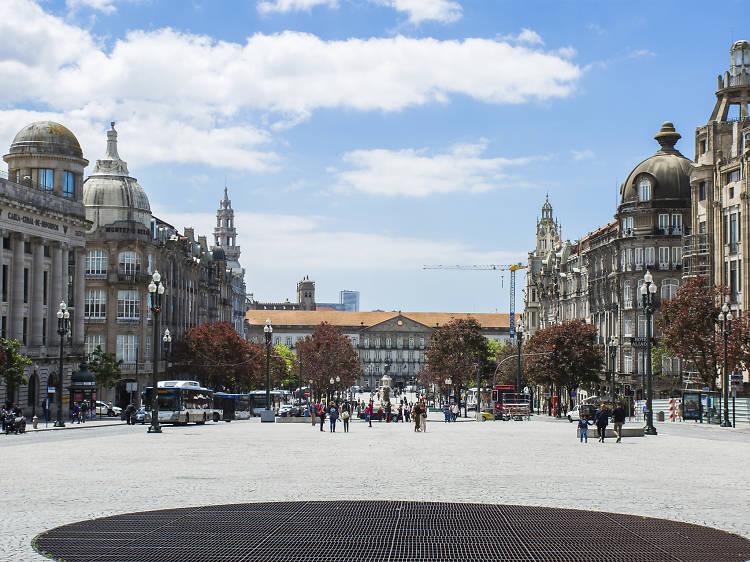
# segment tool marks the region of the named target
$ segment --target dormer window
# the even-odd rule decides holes
[[[646,178],[642,178],[638,183],[638,201],[642,202],[645,201],[649,201],[651,198],[651,184],[650,180]]]

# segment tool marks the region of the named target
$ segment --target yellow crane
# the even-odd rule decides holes
[[[423,269],[457,270],[480,271],[486,270],[495,271],[510,271],[511,275],[510,284],[510,304],[509,335],[511,339],[515,338],[515,276],[517,270],[526,268],[528,267],[519,263],[518,264],[502,265],[491,264],[481,265],[424,265]]]

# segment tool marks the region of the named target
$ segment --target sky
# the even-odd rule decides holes
[[[510,304],[509,276],[487,271],[422,270],[424,264],[523,264],[535,243],[536,221],[547,194],[566,239],[575,240],[613,219],[619,186],[633,167],[659,149],[653,138],[663,121],[672,121],[683,137],[677,146],[687,158],[694,158],[694,129],[708,121],[715,99],[716,76],[728,69],[731,42],[750,38],[749,2],[531,0],[41,0],[0,0],[0,146],[9,147],[17,131],[36,120],[57,120],[75,133],[91,166],[104,154],[109,121],[117,121],[119,153],[148,195],[153,213],[181,229],[192,225],[200,234],[211,234],[225,184],[235,212],[248,290],[260,301],[296,300],[296,283],[305,276],[315,280],[318,302],[336,302],[341,289],[361,291],[361,310],[507,312]],[[522,308],[522,275],[516,293],[516,310]]]

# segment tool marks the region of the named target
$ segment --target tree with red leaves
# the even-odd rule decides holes
[[[465,319],[456,319],[436,329],[432,335],[429,348],[426,352],[426,369],[422,375],[422,382],[436,384],[444,395],[453,390],[456,397],[460,397],[462,391],[476,384],[478,367],[483,375],[488,372],[490,366],[487,340],[482,333],[481,326],[476,319],[472,318]],[[452,389],[447,387],[444,381],[450,377]]]
[[[341,390],[351,386],[359,375],[361,370],[357,353],[348,337],[343,334],[339,328],[326,322],[322,322],[312,333],[297,344],[298,353],[302,354],[305,364],[305,373],[308,380],[312,378],[315,391],[319,396],[332,393],[334,386]],[[338,377],[340,381],[332,386],[329,381]]]
[[[603,364],[601,348],[596,344],[597,328],[578,319],[538,330],[527,343],[523,352],[529,354],[526,358],[526,377],[535,384],[555,388],[559,398],[561,389],[567,389],[567,396],[576,389],[598,383]]]
[[[187,333],[184,339],[176,343],[174,355],[176,367],[198,380],[204,385],[219,390],[248,390],[260,382],[261,376],[265,371],[265,350],[263,344],[253,344],[245,340],[230,323],[218,323],[207,323],[191,328]]]
[[[657,323],[657,328],[662,332],[661,344],[672,354],[686,361],[698,374],[703,384],[715,389],[716,381],[724,360],[724,343],[717,321],[721,306],[726,297],[724,288],[711,285],[706,279],[697,277],[688,280],[678,290],[674,299],[661,302],[661,317]],[[744,315],[734,318],[727,344],[727,368],[732,372],[750,364],[748,315]]]

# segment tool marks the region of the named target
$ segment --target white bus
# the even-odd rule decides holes
[[[159,381],[157,385],[159,416],[159,423],[186,424],[191,422],[202,424],[208,421],[218,422],[221,417],[221,412],[213,407],[213,390],[201,386],[197,381],[177,380]],[[153,387],[146,387],[143,392],[143,403],[147,411],[151,411]]]
[[[266,408],[266,394],[265,390],[253,390],[248,393],[250,398],[250,407],[253,416],[260,416],[262,411]],[[277,411],[280,405],[285,404],[284,395],[284,391],[278,390],[270,390],[271,405],[271,409]]]

